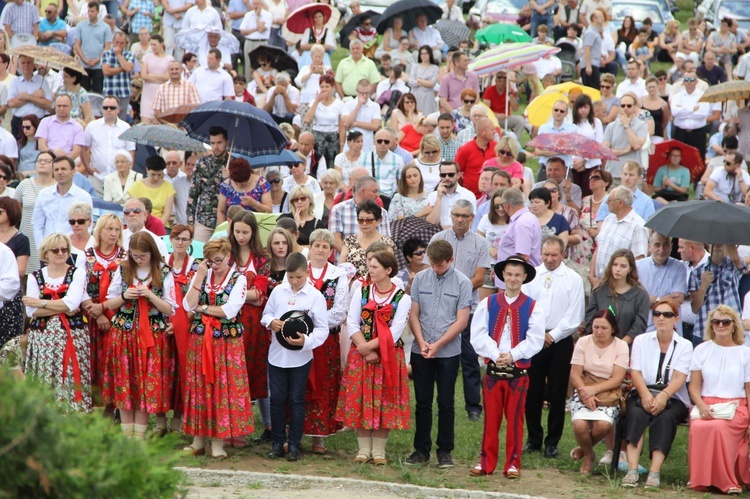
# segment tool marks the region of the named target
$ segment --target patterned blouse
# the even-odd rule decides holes
[[[358,235],[355,234],[348,237],[344,240],[344,245],[348,247],[347,258],[347,262],[353,264],[357,269],[357,277],[365,278],[368,274],[368,266],[365,257],[366,248],[361,247],[358,239]],[[378,242],[384,243],[390,247],[395,255],[398,250],[398,248],[393,240],[387,236],[382,236]]]
[[[262,196],[265,192],[270,192],[271,187],[269,182],[265,178],[261,176],[258,180],[255,187],[248,192],[239,192],[234,188],[230,179],[228,179],[220,185],[219,193],[225,196],[226,200],[226,205],[227,211],[232,205],[241,205],[241,198],[248,195],[260,203]],[[249,206],[243,206],[246,210],[255,211],[254,209]]]
[[[218,200],[222,179],[222,169],[227,160],[227,156],[218,157],[212,154],[198,160],[193,178],[188,200],[187,214],[189,226],[198,223],[211,228],[216,227]]]
[[[390,221],[394,221],[398,219],[398,217],[406,217],[415,215],[423,209],[427,204],[427,193],[423,192],[421,198],[413,198],[396,193],[393,197],[389,209],[389,217]]]

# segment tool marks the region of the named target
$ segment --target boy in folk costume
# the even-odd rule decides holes
[[[532,357],[543,348],[545,336],[544,312],[535,301],[521,292],[521,285],[533,281],[536,271],[521,255],[513,255],[495,265],[494,272],[505,284],[506,289],[484,299],[478,305],[471,324],[471,343],[478,355],[485,357],[487,368],[483,383],[484,425],[480,463],[469,472],[473,476],[482,476],[494,473],[498,460],[499,433],[504,415],[507,420],[506,445],[506,458],[502,473],[509,479],[520,478],[521,457],[524,434],[524,410],[529,381],[527,373]]]

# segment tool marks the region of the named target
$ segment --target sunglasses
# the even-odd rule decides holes
[[[127,216],[127,215],[134,214],[139,214],[143,212],[144,211],[139,208],[134,208],[136,209],[125,209],[123,210],[123,214]]]
[[[375,222],[376,220],[373,218],[358,218],[357,221],[361,224],[371,224]]]
[[[111,111],[119,109],[116,107],[118,106],[102,106],[102,109],[105,110]],[[138,88],[137,86],[136,88]]]
[[[424,151],[424,154],[427,155],[435,155],[440,153],[442,151],[436,150],[432,150],[434,151]]]
[[[283,181],[279,178],[274,178],[276,179],[270,179],[268,180],[269,182],[275,184],[280,183]]]
[[[726,166],[731,166],[732,164],[733,163],[729,161],[725,161],[722,163]]]
[[[622,104],[622,103],[620,104],[622,108],[627,109],[634,107],[634,105],[632,104]]]
[[[8,179],[8,177],[4,175],[0,175],[0,180],[7,181]]]
[[[466,99],[462,101],[466,104],[473,104],[477,101],[476,100],[472,100]]]
[[[296,204],[296,203],[304,201],[308,199],[307,197],[299,197],[294,199],[293,200],[292,198],[291,203]]]
[[[653,313],[653,317],[656,318],[658,317],[673,318],[677,316],[678,315],[673,312],[669,311],[654,311]]]
[[[688,82],[694,82],[698,79],[694,77],[690,77],[692,78],[684,78],[683,81],[687,83]]]
[[[556,187],[551,187],[547,189],[552,193],[555,193],[559,192],[559,189]]]
[[[63,254],[68,254],[69,250],[67,247],[61,247],[59,248],[53,248],[49,250],[51,252],[56,255]]]
[[[497,153],[500,155],[508,157],[512,157],[513,155],[514,154],[510,151],[505,150],[501,150]]]
[[[598,176],[590,176],[589,181],[598,180],[602,180],[602,177]]]
[[[553,111],[556,113],[566,113],[567,111],[568,110],[560,109],[554,109]]]
[[[441,173],[439,174],[440,178],[451,178],[455,177],[456,173]]]
[[[495,204],[493,205],[493,209],[497,210],[498,209],[502,208],[502,203],[500,204]]]
[[[386,145],[390,144],[390,140],[388,139],[378,139],[375,141],[379,144],[386,144]]]
[[[600,89],[607,89],[612,88],[612,85],[600,84]]]
[[[711,319],[711,324],[715,326],[722,325],[720,326],[726,327],[730,325],[733,321],[730,319]]]
[[[25,130],[29,130],[33,128],[32,126],[27,126],[26,125],[22,126],[22,129]]]
[[[418,250],[413,253],[413,256],[423,256],[425,254],[425,250]]]
[[[76,225],[85,225],[88,220],[89,219],[69,219],[68,221],[69,225],[73,226]]]

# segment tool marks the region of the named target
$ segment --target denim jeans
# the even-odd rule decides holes
[[[553,28],[553,14],[540,14],[536,11],[532,11],[531,20],[531,37],[533,38],[537,36],[537,27],[543,24],[548,26],[549,31],[549,36],[552,36]]]
[[[416,403],[414,448],[428,456],[432,446],[431,433],[433,417],[432,406],[435,388],[437,385],[438,428],[436,441],[438,454],[449,453],[454,449],[455,399],[455,389],[460,359],[460,355],[444,358],[426,359],[419,354],[411,353],[411,362]]]
[[[269,364],[268,368],[271,397],[271,409],[272,441],[273,445],[283,445],[288,438],[290,449],[299,448],[302,438],[305,415],[305,395],[308,377],[312,361],[302,366],[293,368],[281,368]],[[287,438],[287,406],[289,410],[289,416],[288,420],[289,432]]]

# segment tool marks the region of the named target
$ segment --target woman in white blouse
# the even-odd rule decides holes
[[[324,63],[325,48],[319,44],[314,44],[310,50],[311,58],[311,63],[301,67],[299,72],[295,80],[296,85],[300,88],[300,102],[305,103],[312,102],[315,98],[319,89],[319,81],[321,76],[329,72],[332,72],[332,68]]]
[[[630,368],[634,389],[628,400],[625,435],[628,471],[622,482],[623,487],[635,487],[638,483],[638,461],[643,447],[645,431],[649,428],[649,450],[651,458],[651,466],[645,483],[646,487],[660,487],[660,470],[668,455],[675,437],[678,424],[686,420],[690,403],[685,383],[688,377],[693,350],[691,342],[681,337],[674,329],[679,319],[679,306],[671,299],[661,299],[652,307],[653,321],[657,330],[637,336],[632,347]]]
[[[742,492],[742,484],[750,484],[750,470],[748,466],[748,439],[750,432],[750,417],[748,413],[748,400],[750,396],[750,349],[744,346],[744,334],[739,314],[729,306],[720,305],[709,313],[705,330],[706,341],[695,348],[691,362],[691,379],[688,392],[695,405],[691,417],[689,436],[688,459],[690,475],[690,488],[701,491],[714,487],[727,494],[738,494]],[[721,408],[720,404],[737,405],[731,419],[716,418],[713,414]]]
[[[120,149],[115,152],[115,172],[107,175],[104,180],[104,190],[103,197],[104,201],[116,203],[122,205],[130,198],[128,192],[134,183],[142,179],[143,175],[132,170],[132,158],[131,153],[123,149]]]
[[[578,126],[577,133],[585,137],[601,143],[603,139],[603,126],[599,119],[594,117],[593,103],[589,96],[582,94],[574,102],[572,111],[573,123]],[[584,196],[591,195],[588,178],[591,172],[598,168],[601,164],[601,159],[587,159],[576,157],[574,159],[574,167],[572,171],[572,180],[575,184],[580,185]]]
[[[324,157],[327,165],[331,165],[339,151],[339,118],[343,104],[341,100],[335,97],[335,80],[331,74],[325,74],[319,77],[319,90],[308,110],[304,116],[304,123],[312,125],[312,132],[315,138],[315,149],[318,155]]]

